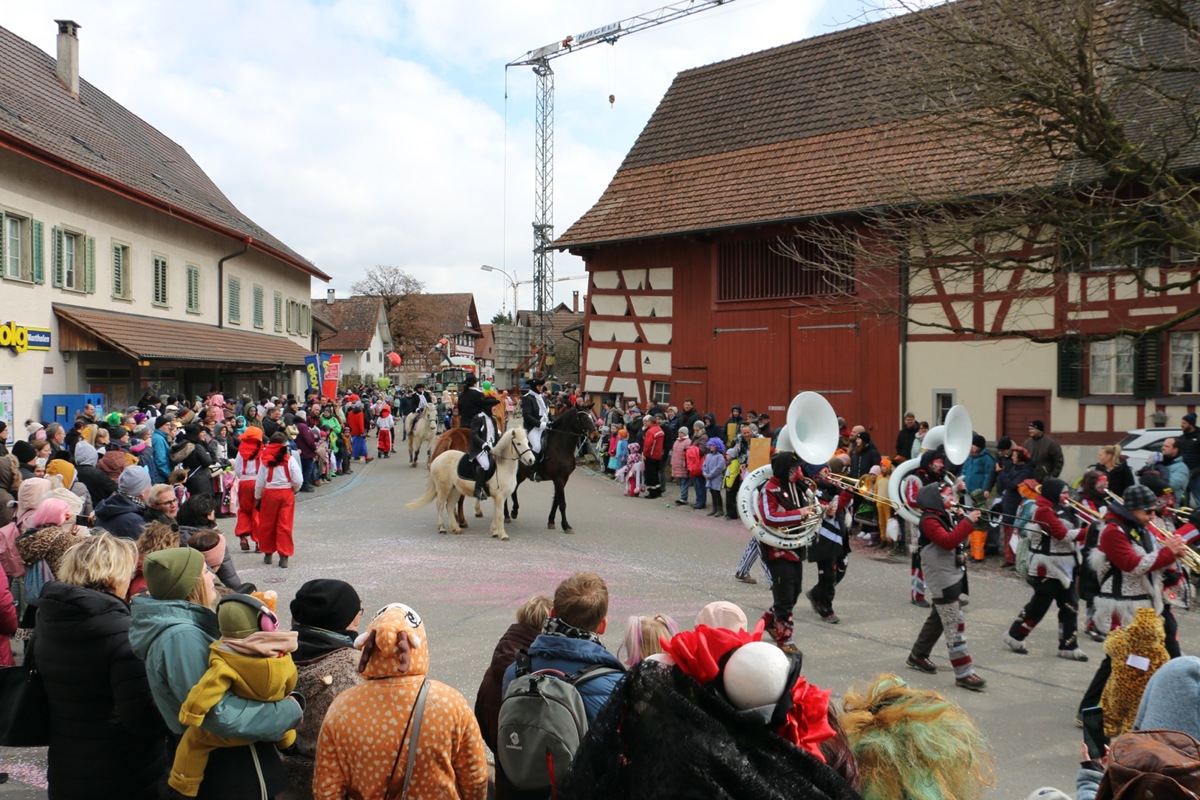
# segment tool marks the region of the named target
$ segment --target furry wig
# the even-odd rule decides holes
[[[896,675],[880,676],[865,692],[853,687],[845,696],[840,721],[858,765],[862,797],[866,800],[976,800],[995,779],[986,739],[962,708],[933,691],[912,689]]]

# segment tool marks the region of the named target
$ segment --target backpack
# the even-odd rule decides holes
[[[1015,568],[1017,575],[1028,581],[1030,580],[1029,568],[1032,552],[1032,545],[1031,538],[1033,522],[1033,515],[1036,508],[1036,501],[1024,499],[1019,507],[1014,526],[1015,531],[1019,538],[1019,542],[1016,552]],[[1040,528],[1036,533],[1041,534]]]
[[[585,706],[577,687],[589,680],[621,670],[601,665],[591,665],[569,675],[556,670],[533,671],[528,652],[522,648],[515,661],[515,677],[505,693],[499,711],[496,755],[509,781],[520,790],[553,790],[566,775],[588,728]]]
[[[1170,798],[1174,800],[1197,800],[1200,796],[1200,742],[1186,733],[1168,730],[1142,730],[1124,734],[1113,742],[1108,764],[1095,796],[1097,800],[1132,800],[1136,798]]]

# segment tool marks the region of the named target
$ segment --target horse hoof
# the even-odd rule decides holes
[[[481,518],[484,516],[482,512],[483,511],[478,511],[473,515],[477,518]]]
[[[447,531],[443,528],[439,528],[438,533],[442,535],[448,534],[447,533]]]
[[[510,524],[514,521],[510,517],[506,516],[504,520],[505,524]]]
[[[546,526],[548,530],[556,530],[556,526],[554,523],[550,523]]]
[[[506,534],[502,533],[493,533],[491,537],[496,538],[501,541],[506,541],[510,538]]]
[[[573,534],[574,532],[573,528],[563,528],[563,533],[566,534]]]
[[[463,532],[461,528],[457,529],[453,529],[452,532],[456,535],[462,535]]]

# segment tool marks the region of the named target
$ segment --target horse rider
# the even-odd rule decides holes
[[[538,460],[533,467],[533,480],[538,480],[538,471],[542,455],[543,434],[549,423],[549,413],[545,397],[542,393],[545,385],[544,378],[536,377],[529,380],[529,389],[522,399],[521,406],[523,421],[523,426],[527,433],[530,446]]]
[[[474,497],[479,501],[490,496],[487,488],[488,474],[492,466],[491,455],[492,449],[498,438],[496,420],[490,410],[500,401],[494,397],[485,396],[481,392],[477,392],[479,399],[479,409],[469,420],[471,439],[469,454],[474,463],[475,481]],[[472,392],[465,392],[460,397],[460,423],[463,398],[469,396]]]
[[[490,406],[485,403],[486,397],[478,385],[478,377],[473,373],[467,373],[460,386],[457,404],[459,415],[459,427],[468,428],[472,427],[476,415]]]
[[[424,384],[417,384],[414,389],[415,401],[415,407],[409,418],[407,425],[406,436],[411,434],[415,427],[417,420],[422,416],[425,409],[429,402],[429,398],[426,393]]]

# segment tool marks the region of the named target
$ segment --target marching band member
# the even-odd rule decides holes
[[[830,483],[828,466],[824,465],[812,465],[804,468],[804,473],[818,485],[818,501],[825,512],[817,539],[807,548],[807,562],[816,564],[818,573],[817,583],[806,595],[816,613],[826,622],[836,624],[841,620],[832,608],[836,586],[846,574],[850,544],[849,539],[841,529],[840,514],[844,504],[841,497],[841,490]],[[849,503],[850,494],[847,490],[845,504]]]
[[[944,451],[939,447],[937,450],[928,451],[920,456],[920,467],[905,476],[901,491],[901,496],[906,504],[914,508],[918,506],[918,497],[920,489],[927,485],[938,484],[945,478],[946,463]],[[911,603],[925,609],[930,606],[926,598],[926,587],[922,571],[921,548],[917,541],[919,537],[914,533],[909,543],[911,558]]]
[[[1097,546],[1107,513],[1108,497],[1107,499],[1108,480],[1106,475],[1096,470],[1087,470],[1081,480],[1078,503],[1091,514],[1093,521],[1087,525],[1085,534],[1082,538],[1081,562],[1078,572],[1078,591],[1080,599],[1084,601],[1086,606],[1085,617],[1086,621],[1085,632],[1093,641],[1102,642],[1106,639],[1107,626],[1102,630],[1096,626],[1094,617],[1095,611],[1095,600],[1100,588],[1099,577],[1090,563],[1090,554]]]
[[[1027,654],[1026,639],[1043,618],[1053,602],[1058,605],[1059,658],[1087,662],[1087,656],[1079,649],[1077,639],[1078,594],[1076,589],[1075,572],[1079,562],[1077,543],[1085,532],[1066,503],[1070,493],[1067,484],[1058,478],[1047,478],[1042,484],[1031,523],[1027,530],[1031,545],[1030,581],[1035,586],[1033,595],[1002,639],[1014,653]]]
[[[1166,637],[1165,646],[1172,659],[1181,656],[1176,620],[1162,597],[1162,571],[1175,564],[1178,555],[1187,549],[1187,543],[1177,535],[1166,535],[1160,544],[1149,528],[1157,501],[1153,492],[1145,486],[1135,484],[1125,489],[1121,503],[1110,503],[1097,549],[1090,555],[1091,563],[1100,578],[1100,588],[1096,601],[1096,618],[1098,627],[1105,631],[1130,624],[1138,607],[1152,607],[1162,615]],[[1080,709],[1097,706],[1111,672],[1111,661],[1106,655],[1081,701]]]
[[[776,548],[759,542],[762,559],[772,577],[772,605],[761,618],[783,652],[798,654],[800,649],[793,642],[793,611],[802,587],[802,568],[803,548],[792,550]],[[780,451],[771,457],[772,477],[764,484],[759,497],[759,512],[762,523],[776,529],[797,525],[811,514],[812,510],[806,506],[801,491],[793,482],[800,479],[803,462],[795,453]]]
[[[917,497],[917,505],[923,512],[917,527],[917,537],[926,586],[932,607],[907,659],[908,667],[930,674],[937,673],[937,667],[929,658],[936,642],[944,633],[957,686],[974,691],[983,691],[987,682],[976,674],[965,638],[965,618],[959,601],[965,582],[965,556],[963,545],[977,525],[981,524],[981,511],[973,510],[956,524],[952,523],[949,511],[953,501],[952,488],[932,483],[921,488]]]

